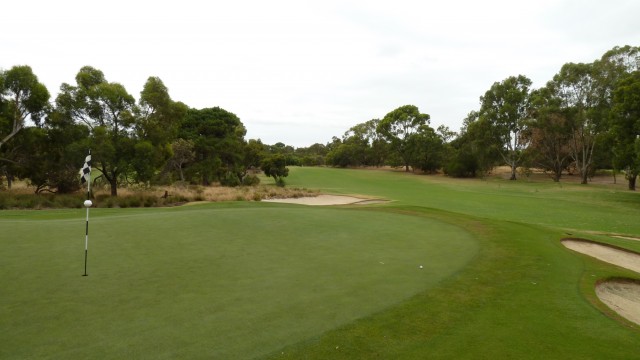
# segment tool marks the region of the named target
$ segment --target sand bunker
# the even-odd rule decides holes
[[[640,273],[640,254],[588,241],[574,240],[567,239],[562,241],[563,245],[570,249],[596,258],[603,261]]]
[[[368,204],[385,202],[383,200],[369,199],[364,199],[350,196],[332,195],[319,195],[315,197],[284,198],[280,199],[271,199],[263,200],[261,201],[269,202],[284,203],[299,204],[316,206],[358,204]]]
[[[640,284],[635,282],[620,280],[613,280],[600,283],[596,287],[596,293],[599,299],[620,315],[633,322],[640,325]]]
[[[599,299],[620,315],[629,320],[640,325],[640,283],[629,280],[611,280],[600,283],[596,287],[596,293]],[[634,271],[640,273],[640,254],[639,254],[609,246],[588,241],[566,239],[562,241],[563,245],[570,249],[596,258],[603,261]]]

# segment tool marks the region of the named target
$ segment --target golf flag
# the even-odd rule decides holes
[[[82,184],[87,183],[87,199],[84,203],[86,210],[86,220],[85,243],[84,269],[84,275],[82,276],[87,276],[88,241],[89,219],[89,209],[92,205],[90,198],[90,194],[91,160],[91,151],[89,150],[88,154],[85,159],[85,163],[84,164],[80,171],[81,180]]]
[[[86,156],[85,162],[83,166],[80,171],[81,179],[81,183],[83,184],[88,181],[90,180],[91,166],[91,154],[89,153],[90,154]]]

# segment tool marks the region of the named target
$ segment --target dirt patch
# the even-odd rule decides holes
[[[355,204],[369,204],[385,202],[384,200],[374,199],[366,199],[348,196],[336,195],[320,195],[313,197],[284,198],[282,198],[263,200],[261,201],[268,202],[298,204],[316,206],[338,205]]]
[[[640,325],[640,283],[632,280],[609,280],[600,283],[595,287],[596,294],[601,301],[621,316],[635,323]],[[615,265],[640,273],[640,254],[615,247],[601,244],[589,241],[572,239],[566,239],[561,242],[567,248]]]
[[[629,320],[639,325],[640,325],[640,283],[622,280],[611,280],[600,283],[596,287],[596,294],[601,301],[606,304],[620,315]]]

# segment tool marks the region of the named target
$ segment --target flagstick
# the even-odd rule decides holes
[[[83,203],[86,208],[86,222],[85,245],[84,273],[83,276],[88,276],[87,271],[88,246],[88,240],[89,218],[89,209],[92,205],[90,198],[90,185],[91,175],[89,170],[87,177],[87,200]],[[91,152],[89,149],[89,158],[91,154]]]

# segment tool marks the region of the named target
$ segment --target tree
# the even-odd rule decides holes
[[[559,72],[548,85],[559,99],[561,108],[567,119],[570,127],[570,146],[572,159],[580,174],[582,184],[587,184],[589,174],[593,164],[593,155],[596,143],[596,139],[603,126],[602,119],[598,116],[598,88],[596,82],[596,70],[594,64],[582,64],[569,63],[564,65]]]
[[[479,113],[475,111],[471,111],[464,120],[460,135],[455,139],[450,142],[450,151],[449,156],[444,165],[444,172],[448,175],[456,177],[475,177],[480,174],[481,175],[491,170],[498,162],[501,157],[500,152],[501,144],[497,143],[496,138],[493,134],[491,124],[487,121],[479,118]]]
[[[405,105],[394,110],[387,114],[380,122],[377,127],[377,131],[387,140],[390,142],[392,148],[401,158],[405,167],[405,171],[409,171],[411,160],[410,138],[415,134],[421,131],[422,126],[429,124],[430,115],[420,113],[417,107],[413,105]]]
[[[613,100],[612,123],[612,133],[615,139],[614,151],[614,160],[617,169],[625,169],[625,175],[628,181],[628,186],[629,190],[636,190],[636,178],[640,172],[640,154],[639,150],[640,144],[640,71],[636,71],[620,81],[614,93]]]
[[[177,138],[171,145],[172,154],[167,165],[168,169],[174,170],[178,172],[180,181],[185,182],[184,169],[187,164],[195,159],[194,146],[193,141],[189,140],[185,140],[181,138]]]
[[[121,84],[107,82],[102,72],[89,66],[84,66],[76,76],[76,87],[64,83],[61,87],[61,91],[56,100],[57,106],[63,114],[87,125],[91,130],[92,142],[85,144],[92,149],[93,168],[99,171],[104,178],[109,182],[112,196],[117,196],[117,190],[120,178],[126,175],[131,169],[131,163],[135,156],[135,141],[133,137],[133,126],[135,122],[135,100]]]
[[[266,176],[273,177],[275,181],[278,186],[284,186],[284,177],[287,177],[289,170],[286,166],[286,160],[284,155],[280,154],[276,154],[265,158],[262,163],[261,167]]]
[[[176,139],[179,127],[188,110],[187,106],[180,102],[174,102],[169,95],[168,90],[159,77],[149,77],[140,94],[139,106],[135,108],[136,112],[135,133],[138,139],[146,145],[136,143],[136,163],[134,167],[137,173],[136,177],[141,181],[150,181],[155,175],[157,170],[166,165],[171,155],[171,143]]]
[[[61,114],[54,109],[46,118],[42,127],[27,127],[8,145],[16,150],[16,160],[19,165],[18,173],[21,178],[28,179],[29,184],[35,187],[36,194],[43,191],[58,193],[70,193],[79,189],[81,184],[78,180],[78,170],[80,165],[78,161],[86,156],[86,140],[89,134],[88,128],[84,125],[74,124],[71,119],[63,118]]]
[[[3,110],[0,114],[0,149],[21,130],[24,128],[26,120],[31,119],[34,123],[39,124],[42,117],[49,104],[50,94],[44,85],[38,81],[37,77],[29,66],[15,66],[7,71],[0,72],[0,110]]]
[[[191,181],[197,181],[204,185],[210,185],[212,181],[226,179],[233,175],[241,180],[242,175],[247,171],[244,164],[245,144],[244,137],[246,130],[239,118],[234,114],[219,107],[200,109],[189,109],[180,127],[178,137],[192,141],[195,158],[187,168],[186,177]]]
[[[561,111],[558,99],[554,97],[551,90],[547,87],[532,92],[532,120],[529,125],[529,130],[528,135],[530,144],[528,150],[530,161],[536,166],[549,173],[554,182],[558,182],[566,169],[570,163],[571,155],[569,144],[571,136],[571,129],[565,114]]]
[[[423,125],[419,132],[411,136],[409,140],[410,145],[409,146],[411,154],[411,165],[413,168],[417,168],[427,173],[434,173],[443,166],[444,154],[444,141],[436,131],[427,125]]]
[[[529,114],[529,88],[531,84],[531,80],[522,75],[515,77],[510,77],[499,83],[497,81],[481,98],[481,108],[479,112],[480,118],[490,124],[493,134],[501,145],[500,154],[505,163],[511,167],[511,173],[510,180],[516,180],[516,171],[522,160],[523,151],[528,145],[527,139],[523,134],[527,128],[527,121]]]

